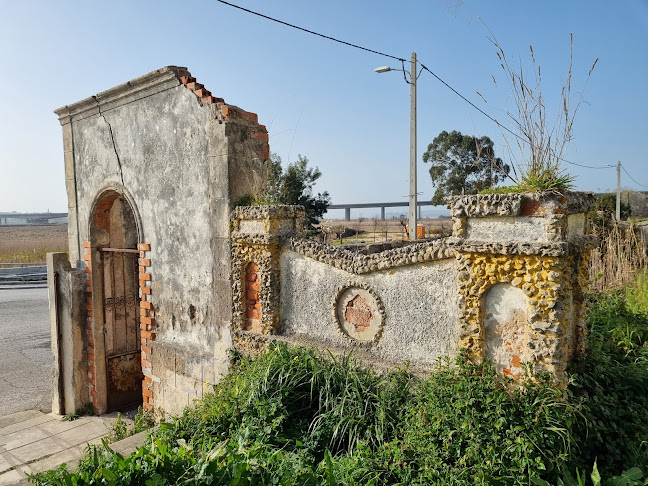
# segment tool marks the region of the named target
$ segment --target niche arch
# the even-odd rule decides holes
[[[530,346],[532,334],[528,319],[529,313],[529,307],[528,298],[522,290],[508,282],[500,282],[492,285],[485,291],[482,297],[483,321],[483,330],[485,353],[485,357],[492,361],[497,371],[511,377],[519,377],[523,372],[522,363],[532,360],[532,350]]]
[[[90,390],[93,403],[100,413],[118,410],[130,410],[142,404],[142,388],[143,372],[141,362],[140,308],[139,282],[139,258],[138,243],[142,241],[140,218],[132,199],[122,188],[108,187],[98,194],[92,206],[88,221],[88,229],[90,250],[91,298],[92,321],[90,325],[88,348],[88,361],[91,369]]]

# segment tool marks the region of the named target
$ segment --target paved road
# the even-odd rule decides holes
[[[35,409],[51,411],[51,358],[48,301],[48,291],[45,287],[37,289],[24,289],[0,290],[0,416],[21,411]]]

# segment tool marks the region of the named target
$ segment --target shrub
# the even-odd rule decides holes
[[[593,484],[640,484],[648,463],[648,280],[643,276],[631,288],[591,297],[589,356],[574,364],[569,386],[556,386],[549,375],[518,383],[497,374],[491,364],[473,365],[460,357],[454,365],[442,361],[436,373],[422,380],[403,370],[381,374],[364,369],[351,356],[337,357],[279,343],[256,359],[238,358],[233,370],[204,398],[171,422],[161,425],[138,451],[126,459],[110,450],[106,442],[102,448],[91,448],[75,473],[61,468],[31,477],[40,485],[139,484],[281,484],[328,485],[437,484],[441,485],[490,484],[521,485],[584,484],[590,470]]]

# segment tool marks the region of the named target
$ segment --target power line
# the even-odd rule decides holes
[[[638,185],[642,187],[648,188],[648,186],[640,183],[635,180],[625,168],[622,163],[621,166],[621,167],[626,174],[627,174],[630,179]]]
[[[525,139],[504,125],[474,104],[440,77],[420,62],[423,69],[428,72],[449,89],[471,106],[496,124],[501,128],[505,130],[523,142],[529,144],[529,141]],[[573,162],[561,157],[557,157],[558,160],[580,167],[594,169],[605,169],[610,167],[608,166],[592,166]]]
[[[561,157],[557,157],[558,160],[565,162],[569,164],[585,168],[596,169],[605,169],[612,168],[614,167],[610,165],[596,166],[592,166],[573,162],[568,160]]]
[[[369,52],[400,61],[403,67],[402,71],[406,82],[410,83],[405,76],[404,58],[395,56],[351,43],[326,35],[265,15],[260,13],[223,0],[217,0],[218,2],[260,17],[292,28],[336,42],[358,49]],[[525,139],[501,123],[476,105],[439,76],[428,68],[422,63],[417,61],[421,68],[429,73],[445,86],[476,110],[500,127],[524,143],[529,144],[529,141]],[[610,166],[591,166],[570,161],[561,157],[557,157],[557,159],[569,164],[585,168],[594,169],[605,169]],[[641,186],[646,187],[641,184],[637,183]]]
[[[260,13],[228,2],[223,0],[217,0],[218,2],[238,9],[280,24],[299,30],[333,41],[352,47],[397,60],[404,63],[405,59],[361,46],[344,41],[333,37],[312,31],[266,15]]]
[[[494,118],[481,109],[469,100],[446,82],[436,74],[424,65],[425,64],[420,63],[422,68],[423,69],[428,72],[444,85],[452,91],[463,100],[466,102],[496,124],[510,133],[514,136],[523,141],[526,142],[524,139]]]

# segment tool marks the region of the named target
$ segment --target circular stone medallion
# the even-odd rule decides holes
[[[351,338],[361,342],[370,342],[375,340],[382,329],[383,319],[382,306],[379,302],[376,296],[366,289],[355,287],[350,287],[343,290],[338,296],[336,304],[336,315],[341,331]]]

